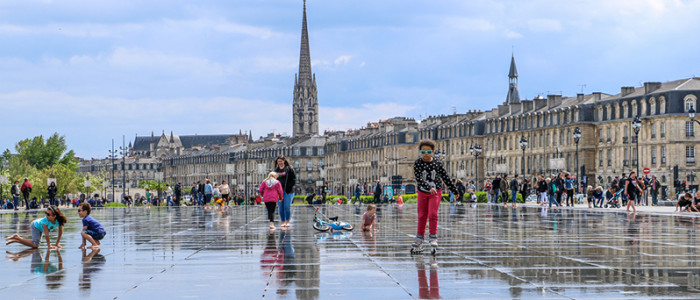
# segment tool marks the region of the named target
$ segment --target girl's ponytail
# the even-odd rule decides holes
[[[59,222],[59,226],[63,226],[66,222],[67,224],[67,219],[63,213],[64,212],[61,212],[59,208],[53,205],[49,206],[49,207],[56,216],[56,220]]]

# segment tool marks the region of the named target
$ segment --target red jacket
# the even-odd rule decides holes
[[[30,182],[25,180],[21,187],[21,191],[24,192],[28,193],[31,192],[32,188],[32,186]]]

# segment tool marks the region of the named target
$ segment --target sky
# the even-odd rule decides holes
[[[22,139],[59,132],[80,158],[107,157],[113,138],[119,147],[125,135],[127,144],[138,136],[173,132],[179,135],[208,134],[233,134],[251,129],[255,138],[271,132],[292,134],[293,79],[298,70],[303,5],[301,0],[244,0],[198,1],[166,0],[131,1],[26,0],[0,2],[0,149],[12,149]],[[530,0],[446,0],[430,1],[408,0],[308,0],[307,13],[312,69],[317,78],[320,131],[359,128],[370,122],[402,115],[420,120],[432,115],[491,109],[505,101],[511,55],[516,57],[521,98],[531,99],[539,95],[601,92],[616,95],[622,86],[640,86],[646,81],[667,81],[700,76],[699,48],[700,0]]]

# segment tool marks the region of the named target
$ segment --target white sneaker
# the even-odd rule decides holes
[[[416,236],[416,237],[412,245],[413,248],[417,248],[421,246],[424,240],[424,237],[422,236]]]
[[[439,246],[438,245],[437,239],[436,235],[430,235],[429,238],[429,242],[430,246],[435,247]]]

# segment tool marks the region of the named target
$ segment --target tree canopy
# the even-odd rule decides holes
[[[72,170],[77,170],[78,163],[73,150],[68,150],[66,143],[65,136],[61,136],[57,133],[53,133],[46,141],[42,135],[20,141],[15,145],[16,155],[18,159],[27,161],[33,167],[38,170],[42,170],[48,167],[53,166],[58,164],[66,167]],[[9,149],[4,152],[9,155]]]

